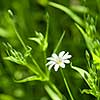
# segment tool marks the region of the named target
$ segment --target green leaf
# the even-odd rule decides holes
[[[53,100],[63,100],[51,89],[48,85],[44,85],[46,86],[44,87],[47,92],[51,98]]]
[[[46,21],[47,23],[46,32],[44,40],[43,49],[43,51],[47,51],[46,50],[48,46],[48,37],[49,25],[49,15],[50,14],[46,13]]]
[[[25,58],[29,56],[31,54],[32,48],[28,46],[27,45],[27,49],[24,55]]]
[[[48,44],[47,40],[48,34],[47,32],[45,38],[44,37],[42,34],[43,33],[38,32],[34,32],[36,33],[36,37],[29,38],[29,40],[33,40],[34,41],[40,45],[43,51],[45,51],[47,48]]]
[[[48,0],[37,0],[38,3],[43,6],[47,6],[48,2]]]
[[[92,52],[92,53],[94,64],[96,64],[97,71],[98,70],[100,70],[100,57],[95,54]]]
[[[86,71],[82,69],[71,65],[71,67],[75,70],[80,73],[80,74],[89,86],[91,88],[89,89],[85,89],[81,92],[84,93],[91,94],[95,96],[95,97],[99,97],[97,96],[100,95],[100,93],[97,91],[98,89],[97,85],[96,87],[95,79],[92,78],[90,74]]]
[[[33,75],[35,76],[31,76],[21,80],[16,81],[18,80],[15,80],[15,82],[20,83],[29,82],[27,81],[32,81],[41,80],[42,82],[42,78],[39,76]]]
[[[100,92],[96,91],[96,92],[92,90],[88,89],[84,89],[80,92],[83,94],[83,93],[90,94],[94,95],[96,97],[100,97]]]
[[[49,24],[49,14],[47,12],[46,17],[47,24],[45,38],[42,33],[38,32],[35,32],[36,36],[36,37],[29,38],[29,40],[32,40],[39,44],[43,51],[47,51],[46,50],[48,46],[48,40],[47,42],[48,38],[48,34]]]
[[[93,59],[94,61],[94,65],[96,63],[100,63],[100,57],[99,57],[92,52]]]
[[[56,52],[58,49],[64,37],[65,33],[65,31],[64,31],[59,40],[53,52]]]
[[[80,92],[83,94],[84,93],[88,94],[92,94],[92,90],[88,89],[84,89]]]
[[[17,63],[17,64],[26,65],[26,60],[22,53],[17,51],[14,49],[13,48],[9,43],[5,44],[6,43],[3,43],[4,45],[7,49],[7,51],[8,57],[4,57],[5,60],[7,60]],[[24,53],[25,57],[27,54],[28,56],[31,50],[30,46],[29,48],[28,46],[29,50],[28,48],[25,54]]]
[[[6,30],[2,28],[0,28],[0,36],[5,37],[5,38],[9,37],[9,32]]]
[[[71,68],[79,72],[85,81],[88,83],[87,79],[86,79],[85,75],[89,77],[90,77],[89,73],[86,71],[82,69],[71,65]]]
[[[80,74],[82,77],[86,82],[89,86],[91,88],[93,88],[94,82],[93,84],[93,80],[90,74],[86,71],[82,69],[71,65],[71,68],[75,70],[80,73]]]
[[[45,37],[41,34],[43,33],[37,32],[35,32],[36,36],[36,37],[29,38],[29,40],[32,40],[36,42],[40,45],[41,45],[44,38]]]
[[[14,58],[16,57],[10,56],[8,57],[4,57],[5,60],[8,60],[15,63],[23,65],[26,65],[26,63],[23,59],[23,61],[19,59]]]
[[[91,89],[85,89],[81,92],[84,93],[91,94],[95,96],[96,97],[98,97],[98,94],[100,97],[100,92],[97,90],[99,90],[96,83],[96,75],[95,78],[91,76],[88,72],[82,69],[71,65],[71,67],[75,70],[80,73],[80,74],[86,82],[90,88]],[[92,72],[92,74],[93,74],[93,73]]]
[[[88,7],[83,6],[79,5],[72,5],[70,8],[76,12],[83,13],[88,13],[89,11]]]
[[[52,6],[59,9],[63,11],[67,14],[76,22],[82,26],[84,26],[84,23],[80,17],[78,16],[68,8],[62,5],[52,2],[48,2],[48,5]]]
[[[80,31],[85,40],[87,46],[90,51],[91,54],[94,62],[94,64],[100,64],[100,57],[98,56],[99,55],[94,53],[94,49],[98,51],[98,49],[96,49],[93,39],[92,37],[91,39],[90,35],[89,37],[87,33],[86,35],[86,32],[77,24],[75,24]],[[99,69],[100,69],[100,65],[97,65],[96,68]],[[97,45],[98,47],[100,46],[98,45]]]
[[[81,27],[77,24],[75,24],[81,33],[83,37],[85,40],[86,44],[90,51],[90,52],[94,50],[93,49],[94,47],[92,38],[89,37]]]

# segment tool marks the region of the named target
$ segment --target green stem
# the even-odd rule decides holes
[[[63,98],[61,93],[54,84],[50,81],[48,81],[49,84],[54,91],[58,94],[61,99],[62,100],[62,98]]]
[[[30,53],[30,56],[32,60],[35,65],[36,67],[37,65],[38,70],[41,74],[42,75],[46,78],[48,78],[46,76],[41,69],[35,60],[31,55]]]
[[[100,85],[100,81],[98,77],[98,89]],[[97,100],[100,100],[100,96],[99,97],[98,95]]]
[[[27,48],[25,44],[17,31],[15,27],[15,25],[13,25],[15,32],[20,42],[26,51],[27,51]]]
[[[39,73],[29,65],[27,63],[26,67],[28,68],[33,72],[38,75],[39,75]]]
[[[49,25],[49,15],[50,14],[46,13],[46,22],[47,24],[46,28],[46,32],[44,33],[46,33],[45,37],[44,42],[47,43],[47,47],[48,46],[48,45],[47,40],[48,42],[48,37]],[[47,77],[49,78],[49,72],[47,66],[45,65],[47,61],[46,58],[47,58],[46,54],[46,50],[47,48],[44,50],[43,49],[44,59],[44,64]]]
[[[49,78],[50,71],[48,69],[46,65],[45,65],[47,61],[46,58],[46,51],[43,51],[44,55],[44,64],[47,77]]]
[[[27,50],[27,48],[25,44],[17,31],[15,27],[15,23],[13,23],[13,26],[16,34],[18,38],[25,50],[26,52]],[[43,75],[45,78],[45,75],[42,70],[41,70],[39,66],[35,60],[32,56],[31,54],[29,55],[35,65],[35,67],[36,65],[38,69],[42,76]],[[33,69],[32,68],[32,70],[33,70]]]
[[[54,53],[56,53],[64,37],[65,33],[65,31],[64,31],[59,40],[53,52]]]
[[[63,72],[62,69],[60,69],[62,76],[63,77],[66,88],[70,96],[71,100],[75,100],[74,99],[69,88],[68,84],[66,80]]]

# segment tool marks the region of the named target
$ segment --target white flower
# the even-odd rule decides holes
[[[58,71],[59,66],[60,67],[65,68],[65,64],[69,64],[70,62],[70,60],[67,60],[73,56],[69,55],[69,52],[65,53],[65,51],[61,51],[57,57],[57,54],[53,53],[52,56],[53,57],[49,57],[46,59],[50,61],[45,65],[50,67],[47,69],[51,70],[51,69],[54,65],[54,70],[57,71]]]

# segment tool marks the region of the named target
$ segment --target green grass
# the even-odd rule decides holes
[[[0,3],[0,100],[80,100],[80,98],[83,100],[100,100],[100,41],[99,35],[100,29],[100,19],[99,21],[100,13],[99,15],[100,8],[99,6],[100,0],[92,1],[86,0],[88,1],[80,0],[51,0],[53,1],[45,0],[28,0],[24,1],[18,0],[1,0]],[[62,51],[68,52],[73,56],[70,60],[72,64],[66,64],[66,67],[64,69],[60,68],[56,73],[54,69],[48,70],[48,66],[46,66],[47,60],[48,57],[52,56],[53,52],[57,54]],[[59,59],[59,64],[61,63]]]

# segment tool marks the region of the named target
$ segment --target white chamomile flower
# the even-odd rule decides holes
[[[50,71],[53,66],[54,68],[55,69],[53,70],[58,71],[58,69],[59,67],[64,68],[65,68],[65,64],[69,64],[70,62],[70,60],[67,60],[73,56],[68,54],[70,53],[69,52],[65,53],[65,51],[61,51],[58,56],[55,52],[54,54],[53,52],[52,57],[49,57],[46,59],[50,61],[45,65],[50,67],[48,68]]]

